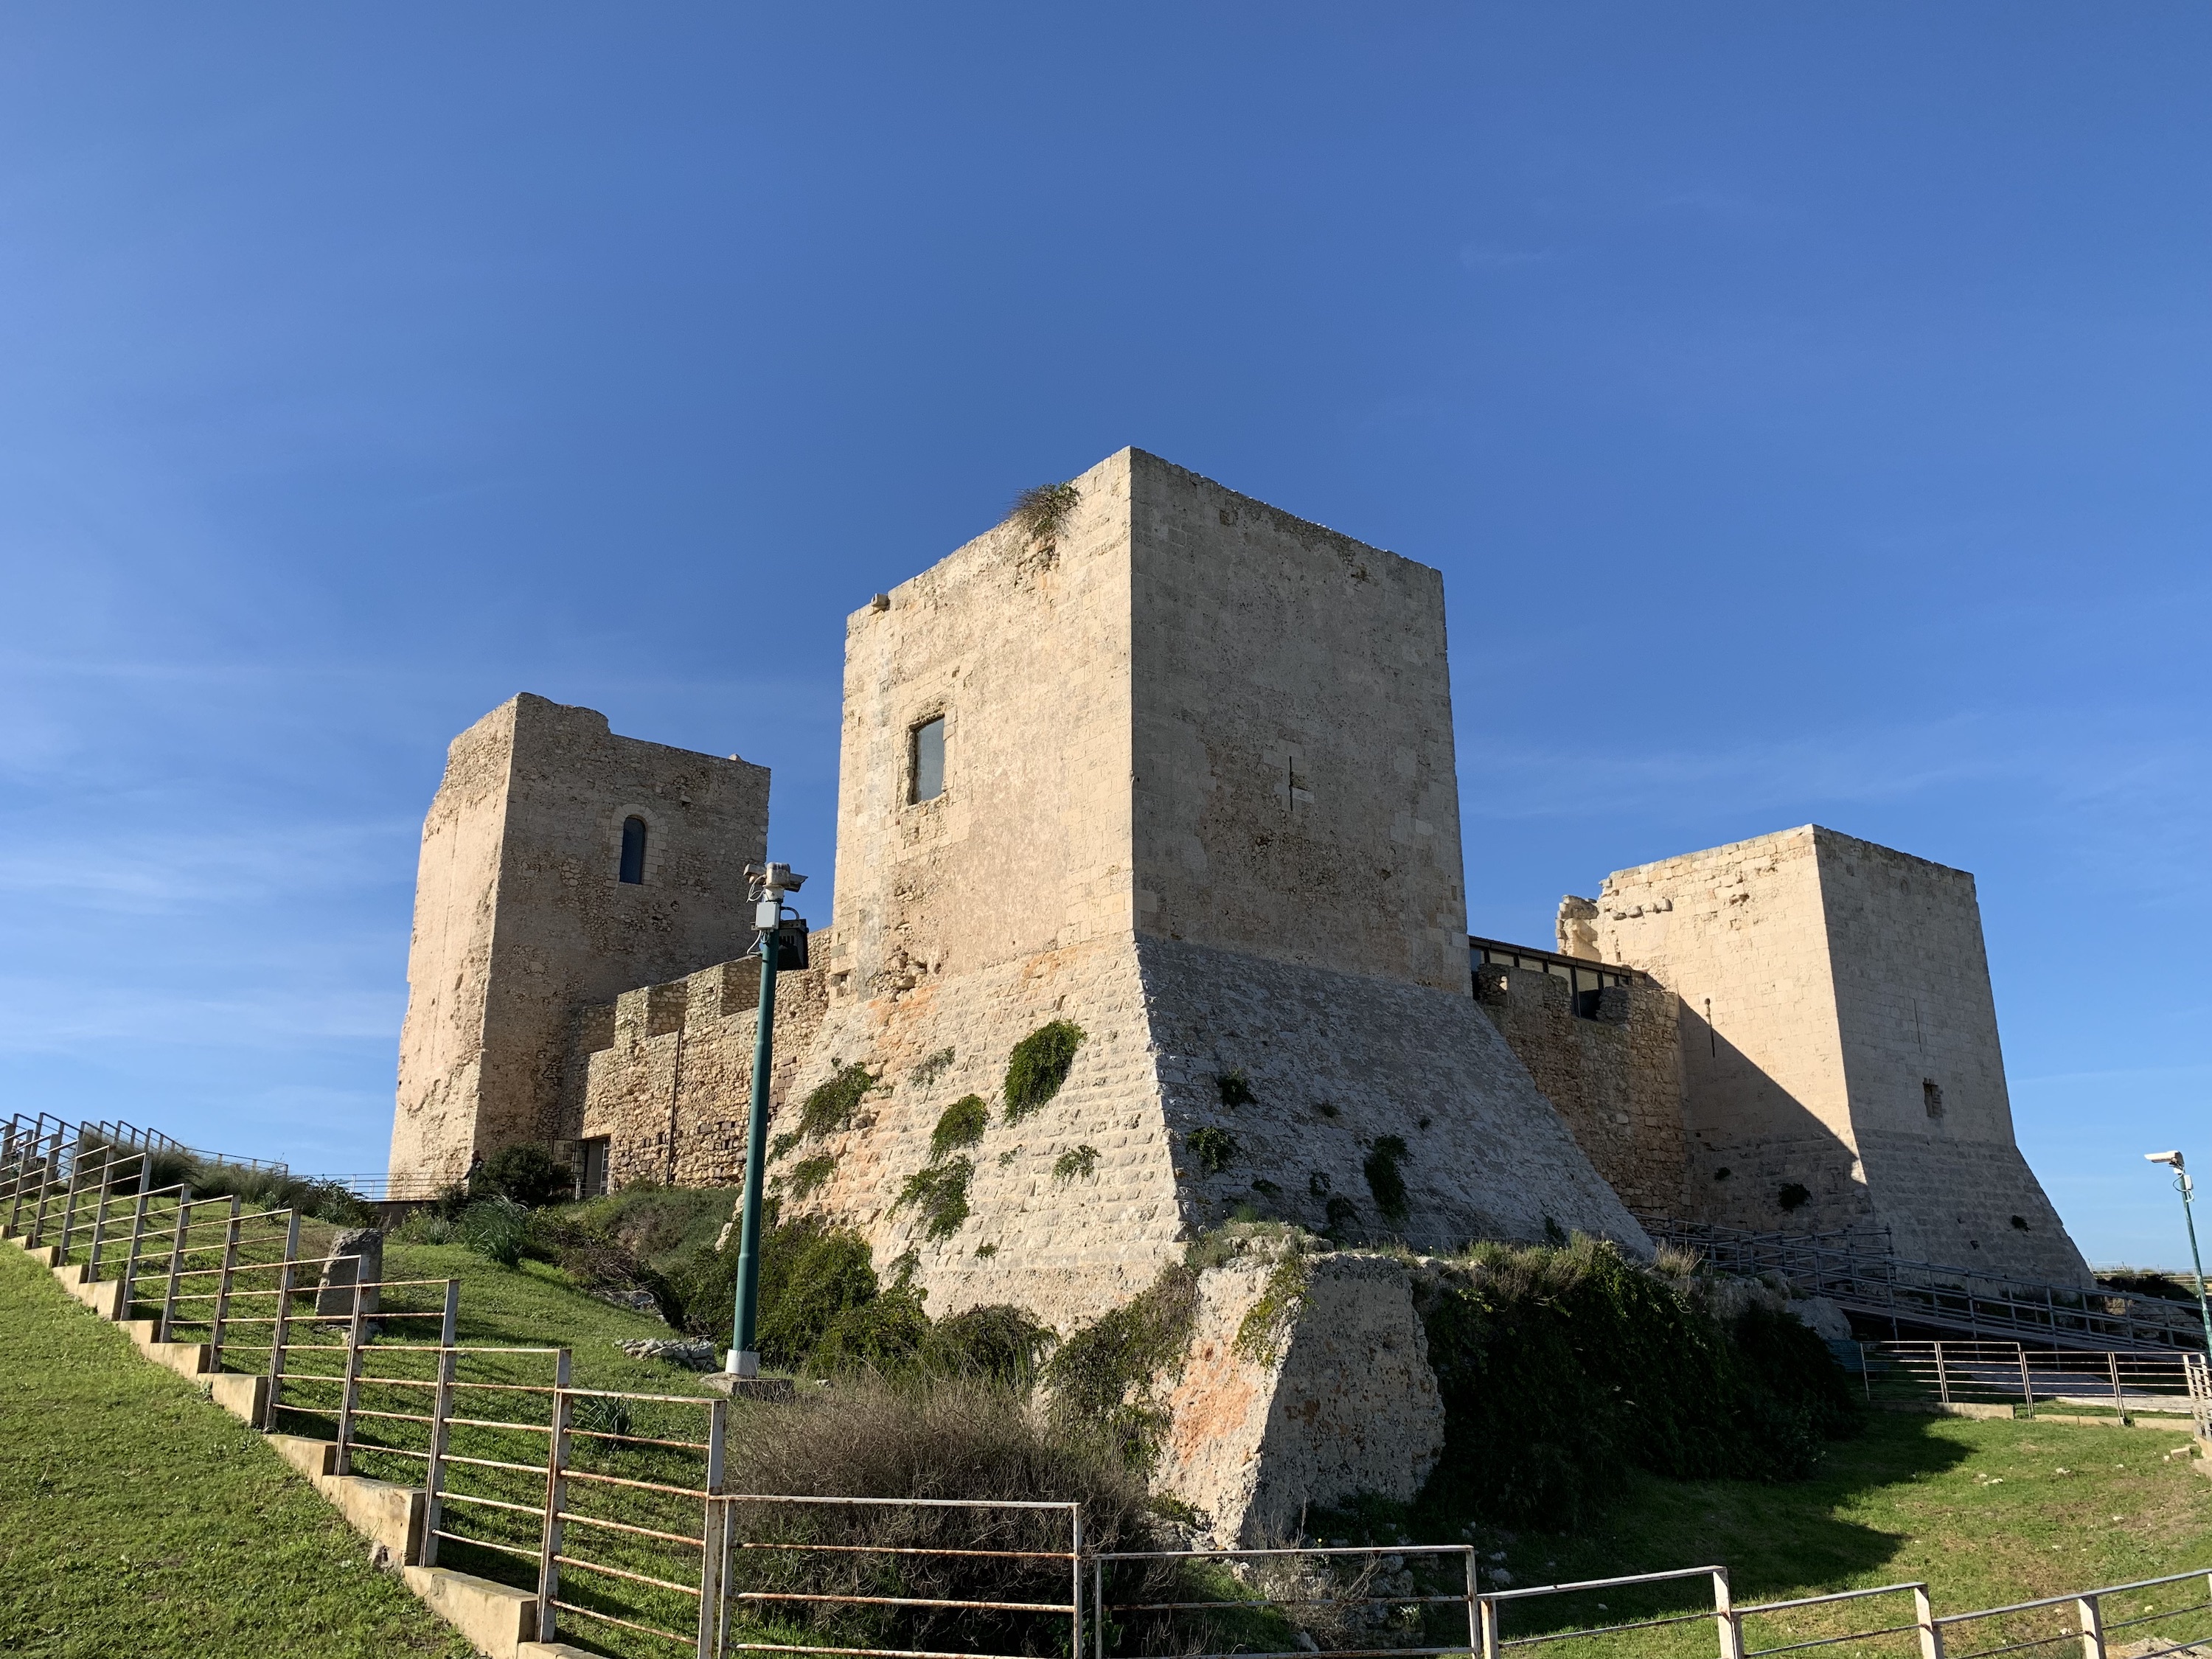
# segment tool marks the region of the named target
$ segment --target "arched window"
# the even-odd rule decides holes
[[[633,816],[625,819],[623,828],[619,880],[623,884],[643,884],[647,831],[647,826],[642,818]]]

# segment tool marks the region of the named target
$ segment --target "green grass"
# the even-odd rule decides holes
[[[1519,1586],[1724,1563],[1739,1604],[1916,1580],[1927,1582],[1939,1615],[2212,1566],[2212,1481],[2165,1453],[2189,1444],[2185,1432],[1875,1413],[1863,1437],[1829,1445],[1819,1477],[1802,1483],[1683,1482],[1634,1475],[1624,1501],[1574,1539],[1532,1532],[1483,1539],[1486,1552],[1502,1547]],[[1507,1615],[1508,1636],[1711,1606],[1708,1585],[1672,1596],[1613,1592],[1534,1602]],[[1710,1623],[1531,1650],[1547,1656],[1711,1654],[1714,1638]],[[1835,1613],[1771,1617],[1753,1626],[1749,1645],[1760,1648],[1848,1628]],[[2169,1637],[2212,1635],[2212,1621],[2149,1627]],[[1826,1650],[1837,1654],[1910,1652],[1892,1641]],[[2206,1599],[2203,1580],[2166,1594],[2163,1606]],[[1910,1604],[1898,1597],[1872,1609],[1894,1614]],[[1957,1647],[1993,1645],[1987,1634]]]
[[[0,1245],[0,1652],[41,1658],[263,1653],[297,1659],[368,1659],[401,1654],[468,1659],[470,1645],[412,1597],[396,1577],[370,1566],[368,1545],[254,1433],[172,1373],[142,1358],[121,1331],[84,1310],[14,1245]]]
[[[386,1247],[385,1272],[387,1279],[452,1278],[459,1279],[459,1340],[469,1345],[568,1346],[572,1352],[572,1381],[575,1386],[665,1394],[698,1393],[694,1374],[659,1362],[633,1359],[614,1344],[633,1339],[672,1340],[679,1335],[654,1314],[636,1312],[606,1303],[580,1289],[558,1267],[527,1260],[513,1268],[502,1267],[463,1246],[391,1244]]]

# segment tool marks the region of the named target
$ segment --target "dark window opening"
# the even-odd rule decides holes
[[[610,1138],[602,1137],[582,1141],[580,1196],[586,1199],[605,1195],[608,1191]]]
[[[1809,1201],[1812,1195],[1808,1188],[1798,1182],[1790,1182],[1782,1187],[1778,1195],[1778,1206],[1785,1212],[1793,1212]]]
[[[1723,1182],[1729,1179],[1732,1174],[1732,1169],[1724,1166],[1718,1169],[1716,1172],[1713,1178],[1716,1182]]]
[[[619,880],[623,884],[643,884],[647,827],[643,818],[633,816],[625,819],[623,828]]]
[[[911,736],[911,775],[910,803],[917,804],[935,799],[943,793],[945,773],[945,720],[940,716],[914,728]]]
[[[1923,1079],[1923,1103],[1927,1117],[1933,1119],[1942,1117],[1944,1114],[1943,1091],[1935,1081]]]

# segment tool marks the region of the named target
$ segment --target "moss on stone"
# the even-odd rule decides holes
[[[1242,1069],[1233,1069],[1218,1074],[1216,1079],[1218,1091],[1222,1106],[1231,1109],[1256,1103],[1257,1097],[1250,1087],[1249,1080]]]
[[[1310,1267],[1302,1254],[1286,1255],[1272,1271],[1261,1294],[1243,1318],[1231,1345],[1233,1353],[1253,1363],[1271,1365],[1277,1361],[1306,1299],[1310,1279]]]
[[[1053,1170],[1054,1180],[1061,1182],[1080,1177],[1086,1178],[1093,1173],[1099,1156],[1098,1148],[1085,1143],[1063,1152],[1055,1161]]]

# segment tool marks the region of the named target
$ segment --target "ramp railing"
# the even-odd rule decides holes
[[[1971,1268],[1905,1260],[1887,1253],[1886,1231],[1880,1233],[1756,1233],[1652,1216],[1637,1218],[1654,1241],[1691,1250],[1719,1270],[1752,1277],[1779,1273],[1803,1294],[1822,1296],[1854,1312],[1903,1324],[1943,1327],[1976,1336],[2038,1340],[2045,1346],[2106,1350],[2204,1347],[2203,1322],[2194,1304],[2121,1291],[2006,1277]]]

